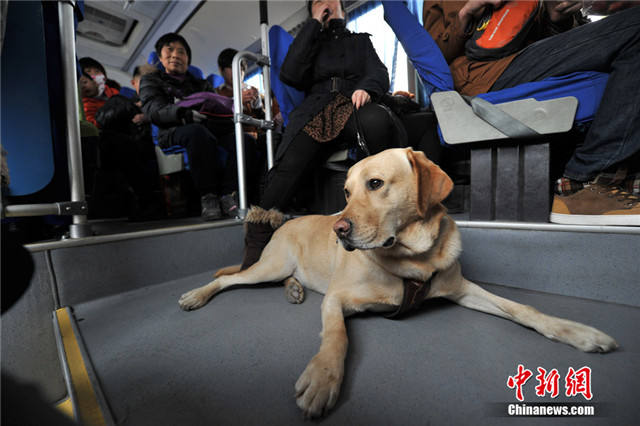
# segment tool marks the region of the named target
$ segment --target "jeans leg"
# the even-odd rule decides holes
[[[636,7],[618,13],[601,20],[534,43],[517,56],[490,90],[499,90],[523,83],[580,71],[597,71],[610,73],[606,89],[593,122],[583,144],[579,146],[565,168],[565,176],[582,181],[590,180],[603,170],[624,160],[640,150],[640,97],[635,95],[640,85],[640,8]]]
[[[216,162],[217,153],[216,149],[217,141],[215,137],[207,128],[199,124],[194,123],[177,127],[174,132],[172,139],[172,144],[183,146],[187,151],[189,159],[190,171],[196,187],[201,196],[210,193],[217,193],[216,187],[218,180]]]

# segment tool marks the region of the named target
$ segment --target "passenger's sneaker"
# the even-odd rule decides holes
[[[570,195],[555,195],[549,221],[554,223],[582,225],[625,225],[640,226],[640,197],[630,194],[618,186],[595,183],[585,184],[584,188]]]
[[[201,217],[206,221],[214,220],[222,218],[222,214],[219,201],[217,196],[213,194],[209,193],[201,197]]]
[[[220,203],[222,212],[227,216],[232,217],[237,217],[239,201],[238,200],[238,195],[236,191],[232,192],[234,193],[223,195],[220,199]]]

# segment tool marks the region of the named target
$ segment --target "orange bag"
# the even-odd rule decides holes
[[[523,0],[519,1],[508,1],[499,8],[494,10],[491,6],[487,6],[484,14],[476,24],[473,36],[465,43],[465,54],[470,59],[483,61],[499,59],[514,53],[523,48],[528,34],[535,20],[542,8],[542,0]]]

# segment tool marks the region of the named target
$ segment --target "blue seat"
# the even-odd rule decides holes
[[[131,99],[137,96],[137,91],[136,93],[135,89],[128,87],[124,86],[120,88],[119,93],[119,94],[128,98]]]
[[[551,201],[551,151],[550,144],[551,136],[529,140],[513,140],[496,144],[470,144],[471,174],[470,210],[469,215],[471,220],[521,220],[535,222],[547,222]],[[542,101],[573,95],[579,101],[573,124],[583,124],[593,120],[606,86],[609,74],[596,72],[582,72],[523,84],[511,88],[479,95],[479,97],[496,104],[530,98]],[[431,36],[401,2],[383,1],[385,19],[395,33],[424,83],[432,92],[453,90],[453,82],[444,57]],[[438,128],[442,144],[442,134]]]
[[[213,88],[216,88],[224,83],[224,78],[214,73],[213,73],[208,76],[207,76],[206,80],[210,82]]]
[[[289,47],[293,41],[293,37],[288,32],[278,25],[273,25],[269,31],[269,39],[271,66],[271,87],[276,99],[278,102],[285,127],[288,123],[288,117],[291,112],[304,98],[304,93],[285,84],[279,79],[280,69],[288,51]]]
[[[592,121],[607,83],[608,74],[597,72],[580,72],[565,76],[553,77],[540,81],[525,83],[515,87],[479,95],[477,96],[495,104],[534,97],[538,102],[568,96],[575,96],[578,100],[578,107],[574,121],[580,124]],[[382,1],[385,19],[395,33],[424,83],[434,91],[444,91],[453,90],[453,81],[447,64],[435,41],[403,3],[392,1]]]

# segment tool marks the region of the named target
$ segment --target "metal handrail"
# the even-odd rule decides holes
[[[238,179],[239,207],[238,212],[239,218],[245,218],[247,211],[246,186],[245,174],[244,136],[242,124],[249,124],[266,129],[267,161],[269,170],[273,167],[274,160],[273,147],[273,130],[274,126],[272,114],[271,101],[270,72],[270,66],[268,36],[268,26],[264,21],[261,25],[262,55],[247,51],[240,51],[234,57],[232,63],[234,110],[234,119],[236,142],[236,152]],[[244,58],[255,62],[262,66],[265,106],[265,120],[260,120],[247,116],[243,113],[242,96],[242,81],[241,62]]]
[[[82,153],[79,120],[78,89],[76,75],[76,52],[74,18],[76,1],[62,1],[58,3],[59,17],[59,25],[61,44],[62,72],[64,80],[64,97],[66,116],[68,162],[69,166],[69,176],[71,188],[71,202],[85,202],[85,194],[82,159]],[[90,235],[90,227],[87,222],[86,210],[84,215],[73,215],[70,227],[70,238],[78,238]]]

